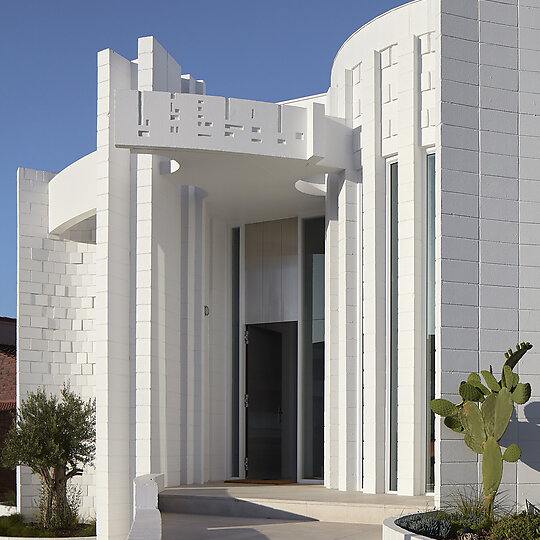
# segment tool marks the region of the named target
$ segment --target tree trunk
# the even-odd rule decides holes
[[[47,529],[51,528],[52,524],[52,520],[53,512],[52,514],[53,504],[53,495],[50,486],[47,482],[43,481],[42,484],[42,488],[44,491],[43,498],[44,496],[44,505],[42,517],[42,523],[44,528]]]
[[[71,510],[68,503],[67,496],[67,481],[65,471],[65,467],[55,467],[53,474],[52,505],[52,516],[53,526],[56,528],[69,528],[73,524],[72,519]]]

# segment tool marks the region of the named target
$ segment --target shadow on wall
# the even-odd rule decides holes
[[[528,404],[523,408],[523,412],[525,419],[518,419],[514,409],[507,431],[501,440],[501,446],[506,447],[513,443],[518,444],[522,451],[520,460],[533,470],[540,472],[540,454],[538,450],[540,443],[540,401],[536,401]]]

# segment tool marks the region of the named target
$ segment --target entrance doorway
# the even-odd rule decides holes
[[[246,364],[246,478],[261,480],[296,480],[297,472],[296,460],[297,456],[297,322],[288,322],[247,325]]]

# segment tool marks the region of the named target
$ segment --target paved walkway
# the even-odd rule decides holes
[[[381,526],[341,523],[334,523],[311,521],[285,521],[270,519],[242,518],[222,516],[167,513],[162,513],[163,529],[162,540],[332,540],[380,540],[382,536]]]

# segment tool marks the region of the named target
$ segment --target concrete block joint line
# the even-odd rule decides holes
[[[56,393],[68,379],[76,392],[97,398],[97,464],[80,478],[83,516],[97,517],[98,539],[125,540],[137,515],[132,486],[135,478],[160,473],[166,488],[234,479],[322,484],[325,491],[403,497],[428,495],[437,504],[459,486],[481,483],[477,458],[426,412],[431,397],[450,397],[466,374],[500,363],[502,352],[522,340],[538,345],[540,255],[537,144],[540,133],[538,89],[540,5],[536,0],[416,0],[382,15],[355,32],[340,48],[332,65],[329,91],[276,104],[206,94],[206,82],[186,73],[153,36],[139,38],[137,58],[130,60],[109,49],[98,52],[97,149],[58,173],[21,168],[18,172],[18,225],[17,400],[41,386]],[[506,467],[502,487],[517,505],[540,499],[540,468],[536,458],[539,373],[536,347],[518,368],[533,386],[533,399],[511,421],[512,438],[523,450],[522,460]],[[38,484],[25,468],[18,471],[18,510],[29,516],[34,510]],[[158,514],[142,507],[138,516],[151,522]]]

